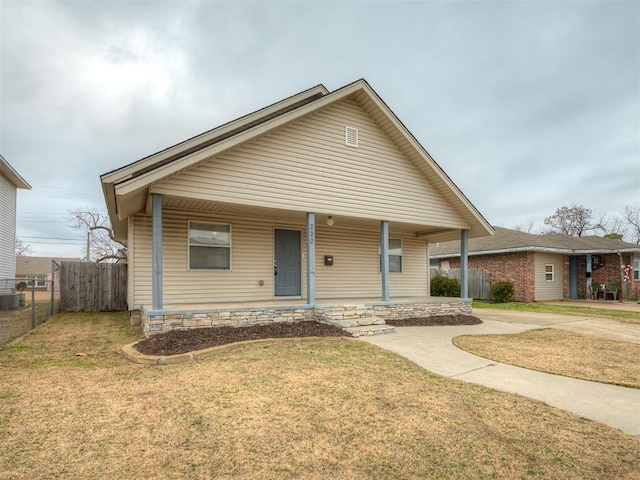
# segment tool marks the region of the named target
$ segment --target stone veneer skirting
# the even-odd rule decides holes
[[[347,304],[325,304],[288,306],[252,307],[240,307],[219,309],[193,310],[151,310],[143,307],[141,313],[141,321],[145,336],[176,330],[211,327],[230,326],[236,327],[288,322],[292,323],[308,320],[313,320],[333,324],[342,324],[346,321],[373,317],[383,320],[391,320],[415,317],[426,317],[438,315],[472,315],[471,299],[435,299],[427,301]]]

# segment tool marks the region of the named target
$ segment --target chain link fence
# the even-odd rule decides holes
[[[26,281],[19,279],[0,279],[0,347],[26,334],[47,320],[58,311],[60,296],[58,285],[52,280]]]

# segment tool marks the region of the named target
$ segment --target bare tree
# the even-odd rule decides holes
[[[28,256],[33,254],[33,250],[30,245],[23,243],[22,240],[17,237],[15,239],[15,255],[18,256]]]
[[[551,227],[550,233],[560,233],[580,237],[586,232],[594,230],[596,227],[593,221],[593,214],[591,210],[582,206],[578,206],[574,204],[570,207],[564,206],[556,210],[554,214],[544,219],[544,223]]]
[[[631,241],[639,245],[640,245],[640,206],[625,206],[622,213],[622,216],[627,225],[628,229],[628,234],[630,238],[631,236]]]
[[[616,215],[608,215],[604,213],[600,213],[597,220],[593,225],[593,230],[602,232],[604,237],[616,239],[622,239],[626,234],[628,229],[626,221],[623,217]]]
[[[534,230],[535,226],[533,221],[532,221],[527,224],[516,224],[513,229],[516,231],[527,233],[534,233]]]
[[[65,219],[74,230],[86,231],[88,237],[86,249],[90,250],[84,254],[89,261],[93,261],[97,263],[108,262],[112,262],[119,263],[127,260],[128,251],[126,243],[115,239],[107,213],[93,208],[86,208],[68,212],[70,214]]]

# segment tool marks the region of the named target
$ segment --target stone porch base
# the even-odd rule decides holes
[[[387,319],[391,320],[415,317],[421,318],[438,315],[454,315],[459,314],[472,315],[471,299],[435,298],[423,301],[376,303],[351,303],[347,304],[331,303],[312,305],[291,305],[260,307],[231,307],[184,310],[153,310],[143,307],[141,311],[141,322],[145,336],[176,330],[226,326],[240,327],[285,322],[293,323],[308,320],[312,320],[337,325],[346,329],[369,324],[384,325]]]

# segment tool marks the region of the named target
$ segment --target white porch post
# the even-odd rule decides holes
[[[388,221],[381,221],[380,226],[380,236],[381,270],[382,292],[382,301],[387,302],[390,300],[389,283],[389,228]]]
[[[468,230],[464,229],[461,232],[461,261],[460,265],[461,271],[460,275],[461,281],[461,298],[468,299]]]
[[[163,282],[162,275],[162,252],[163,248],[162,243],[162,195],[158,194],[152,194],[152,308],[155,310],[161,310],[163,307],[163,290],[162,286]]]
[[[315,213],[308,212],[306,216],[306,231],[307,267],[307,302],[310,306],[315,304]]]

